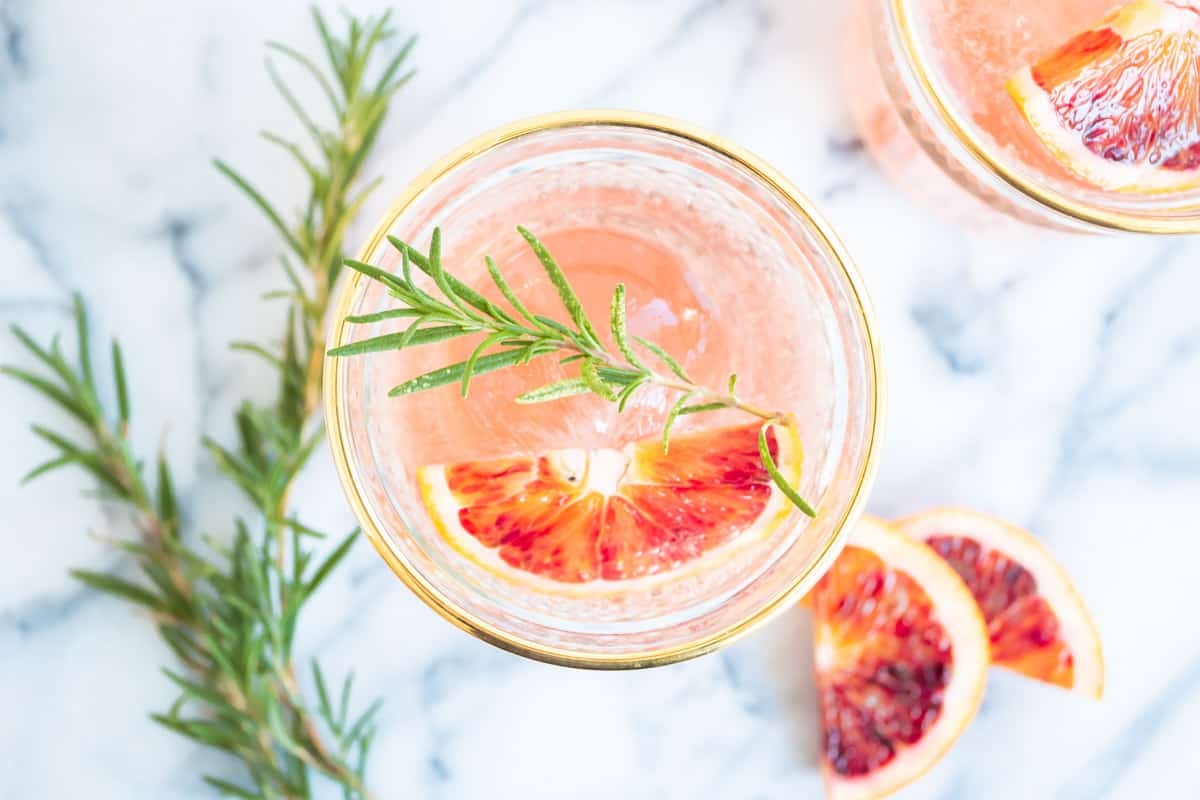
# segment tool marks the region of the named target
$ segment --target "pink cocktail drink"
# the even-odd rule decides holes
[[[477,342],[457,339],[330,365],[331,432],[348,491],[374,544],[406,583],[438,610],[484,638],[536,658],[587,666],[637,666],[688,657],[716,646],[782,606],[822,572],[860,498],[873,461],[880,383],[863,297],[841,248],[798,195],[782,188],[763,164],[666,121],[642,117],[592,121],[569,115],[531,122],[518,133],[476,144],[401,203],[363,258],[389,271],[399,271],[400,255],[382,239],[388,233],[424,249],[435,225],[442,231],[444,265],[462,280],[498,303],[503,302],[485,267],[484,256],[492,256],[514,291],[532,312],[562,318],[562,301],[516,226],[534,231],[562,266],[591,319],[607,323],[615,285],[626,285],[629,334],[653,341],[680,359],[691,380],[722,387],[736,371],[740,396],[787,414],[805,451],[798,489],[819,504],[817,519],[784,513],[768,537],[723,548],[715,557],[631,572],[637,580],[611,580],[613,571],[557,569],[576,544],[564,538],[555,564],[479,558],[446,532],[448,514],[439,516],[426,479],[430,465],[494,463],[496,459],[589,458],[597,491],[609,493],[629,469],[630,448],[660,433],[678,393],[655,385],[639,390],[625,410],[588,393],[532,406],[513,402],[525,391],[575,374],[555,356],[475,377],[466,399],[454,385],[391,399],[387,390],[409,378],[467,358]],[[684,454],[688,434],[738,425],[740,411],[682,417],[674,431]],[[375,284],[350,286],[343,311],[361,314],[388,306],[388,297]],[[608,325],[597,324],[602,342],[616,350]],[[372,334],[404,328],[385,321]]]

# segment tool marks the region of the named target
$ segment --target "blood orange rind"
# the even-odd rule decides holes
[[[847,552],[852,554],[855,548],[867,551],[892,570],[908,576],[924,593],[933,612],[933,620],[940,625],[951,644],[951,676],[943,691],[936,719],[918,741],[899,750],[886,763],[867,774],[850,777],[836,772],[824,757],[821,764],[830,800],[872,800],[885,797],[922,776],[947,753],[977,712],[984,693],[989,656],[986,626],[970,591],[954,571],[929,548],[909,538],[881,520],[867,517],[860,520],[848,539]],[[862,656],[850,648],[833,644],[840,638],[829,622],[818,617],[814,626],[816,670],[819,682]],[[811,602],[819,617],[820,602]],[[823,590],[820,583],[813,594]]]
[[[1035,133],[1064,167],[1101,188],[1128,193],[1151,194],[1186,191],[1200,185],[1200,119],[1186,119],[1200,114],[1195,96],[1200,90],[1200,8],[1182,0],[1135,0],[1112,12],[1095,27],[1072,38],[1058,50],[1017,72],[1005,85]],[[1105,149],[1115,157],[1107,158],[1087,146],[1086,139],[1094,133],[1098,144],[1111,130],[1123,128],[1110,117],[1089,117],[1089,103],[1094,103],[1102,114],[1143,112],[1144,118],[1123,121],[1132,136],[1144,137],[1146,128],[1174,125],[1173,136],[1187,136],[1187,168],[1168,168],[1151,158],[1127,161],[1128,148],[1110,145]],[[1162,90],[1176,92],[1172,99],[1146,98],[1146,94],[1163,81],[1161,76],[1138,75],[1148,62],[1156,63],[1173,57],[1178,86]],[[1115,109],[1113,96],[1122,91],[1125,108]],[[1068,108],[1058,108],[1055,91],[1064,86],[1059,98]],[[1146,48],[1158,48],[1157,58],[1147,58]],[[1099,74],[1110,78],[1108,84],[1097,84]],[[1077,124],[1068,125],[1065,116]]]
[[[1074,681],[1069,690],[1096,699],[1102,698],[1104,683],[1104,661],[1099,633],[1082,599],[1065,570],[1035,536],[1017,526],[975,511],[944,506],[895,521],[894,525],[912,539],[923,542],[940,535],[967,538],[1002,555],[1026,570],[1032,575],[1037,591],[1055,614],[1059,635],[1072,656]]]
[[[447,482],[447,464],[421,466],[416,475],[419,491],[429,516],[441,538],[460,555],[497,578],[533,591],[560,596],[601,596],[607,594],[645,591],[707,571],[719,569],[745,548],[770,540],[790,521],[796,509],[777,487],[771,486],[767,502],[752,524],[730,541],[672,569],[640,577],[616,580],[599,579],[576,583],[563,582],[512,566],[501,558],[497,548],[487,546],[465,528],[460,520],[461,505]],[[543,454],[548,457],[586,462],[585,488],[610,496],[618,484],[651,481],[650,470],[638,453],[660,452],[661,439],[648,439],[630,443],[620,450],[589,451],[569,449]],[[775,457],[780,471],[792,486],[799,486],[802,473],[803,449],[794,420],[789,418],[785,423],[771,426],[778,449]]]

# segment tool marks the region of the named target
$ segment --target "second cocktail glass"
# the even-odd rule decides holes
[[[1200,233],[1200,193],[1140,193],[1102,190],[1070,173],[1042,143],[1004,86],[1010,77],[1104,17],[1114,6],[1114,0],[1018,0],[1004,4],[982,0],[857,0],[847,48],[847,96],[865,143],[888,176],[927,206],[949,213],[962,222],[995,221],[995,211],[1038,225],[1083,232],[1124,231],[1148,233]]]

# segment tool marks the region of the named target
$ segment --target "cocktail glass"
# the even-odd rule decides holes
[[[415,476],[422,465],[573,448],[614,448],[659,432],[672,396],[648,389],[623,414],[597,397],[566,398],[549,405],[517,406],[514,396],[556,374],[558,358],[476,377],[467,400],[453,387],[389,399],[388,388],[414,375],[445,365],[458,352],[431,346],[326,362],[326,410],[330,439],[341,482],[367,537],[400,579],[439,614],[482,639],[528,657],[578,667],[631,668],[668,663],[703,654],[753,629],[800,598],[827,569],[865,500],[878,453],[883,401],[883,378],[869,304],[850,257],[811,203],[766,164],[732,144],[682,123],[632,112],[560,113],[518,122],[472,140],[426,171],[400,197],[362,250],[360,260],[396,272],[400,257],[386,239],[389,234],[424,249],[436,225],[442,230],[443,262],[465,282],[488,294],[483,255],[492,254],[527,305],[553,316],[557,298],[514,228],[522,224],[542,238],[557,257],[593,318],[607,320],[609,296],[618,280],[628,284],[630,331],[657,340],[701,380],[721,381],[738,371],[740,394],[794,415],[805,450],[801,491],[817,505],[815,520],[794,512],[770,539],[729,550],[700,570],[669,571],[652,579],[558,585],[535,576],[498,574],[465,556],[441,535],[421,497]],[[387,323],[354,327],[339,321],[389,306],[381,286],[353,274],[341,289],[329,345],[390,331]],[[699,416],[682,420],[679,432],[716,423]]]

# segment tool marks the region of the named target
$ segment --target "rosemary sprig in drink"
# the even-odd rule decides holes
[[[131,403],[120,346],[112,344],[113,403],[103,402],[94,377],[88,326],[82,302],[76,297],[77,358],[70,362],[56,341],[44,347],[18,327],[13,332],[42,369],[0,368],[65,410],[82,429],[71,437],[36,425],[33,430],[55,450],[54,457],[29,473],[27,480],[62,466],[80,466],[96,480],[104,497],[129,513],[129,529],[118,545],[133,557],[137,576],[76,570],[71,574],[89,586],[146,609],[178,663],[162,671],[181,693],[170,709],[152,718],[170,730],[231,755],[244,767],[244,776],[203,778],[224,797],[300,800],[311,799],[318,774],[329,780],[347,800],[369,798],[363,776],[379,703],[353,714],[350,675],[338,687],[329,685],[315,660],[311,666],[315,696],[306,696],[295,668],[294,642],[301,611],[352,547],[357,531],[339,541],[319,560],[311,540],[324,535],[299,521],[289,507],[289,489],[323,435],[317,411],[323,355],[321,327],[341,264],[344,231],[372,185],[358,189],[360,172],[395,94],[410,76],[402,71],[409,45],[386,57],[381,48],[393,36],[387,15],[363,21],[348,16],[345,36],[333,35],[320,13],[313,14],[329,63],[328,74],[306,56],[283,45],[271,46],[315,77],[331,103],[334,122],[320,128],[271,67],[272,78],[313,139],[315,157],[294,143],[267,134],[296,158],[310,178],[310,193],[299,217],[289,222],[242,176],[223,163],[216,165],[256,203],[278,230],[290,254],[282,259],[291,288],[276,294],[291,303],[279,343],[236,345],[262,357],[278,372],[278,395],[269,406],[245,402],[235,414],[238,443],[228,447],[205,440],[219,469],[243,490],[257,512],[250,520],[236,519],[225,544],[190,528],[165,456],[147,471],[130,441]]]
[[[513,310],[505,310],[448,272],[441,261],[441,232],[435,228],[427,255],[393,236],[388,239],[401,254],[402,272],[398,276],[359,261],[348,260],[345,265],[382,284],[403,307],[347,318],[348,323],[364,324],[393,319],[411,320],[403,332],[385,334],[331,349],[329,356],[340,357],[408,348],[466,336],[483,336],[466,360],[417,376],[391,389],[390,396],[401,396],[459,382],[465,398],[474,376],[528,363],[535,358],[559,354],[562,364],[575,364],[578,374],[528,391],[515,399],[520,404],[540,403],[583,394],[594,394],[616,404],[621,412],[641,388],[654,385],[679,393],[666,416],[662,432],[664,452],[669,450],[671,431],[679,417],[727,409],[738,410],[764,420],[759,431],[759,454],[765,469],[783,494],[807,516],[815,516],[815,510],[783,476],[770,453],[768,435],[772,426],[786,422],[783,412],[765,410],[742,400],[736,393],[737,375],[731,374],[724,392],[699,385],[689,376],[682,364],[654,342],[629,334],[626,318],[626,288],[620,283],[613,289],[609,325],[617,353],[606,348],[559,264],[538,238],[525,228],[518,228],[555,287],[570,320],[569,324],[530,311],[513,290],[492,258],[485,259],[491,279]],[[416,284],[412,266],[430,278],[440,298]],[[639,356],[635,343],[646,352]]]

